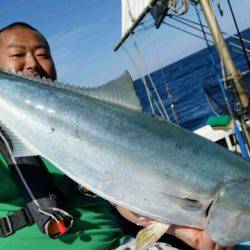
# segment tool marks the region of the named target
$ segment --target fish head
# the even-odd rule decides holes
[[[216,199],[211,203],[207,211],[206,230],[214,241],[218,243],[223,246],[232,246],[240,243],[246,241],[250,240],[250,185],[249,180],[238,180],[226,184],[223,188],[217,195]]]

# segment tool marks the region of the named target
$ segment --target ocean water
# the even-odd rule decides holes
[[[217,80],[214,68],[210,56],[209,51],[207,48],[193,54],[170,65],[164,67],[150,74],[167,111],[169,117],[171,121],[176,122],[171,105],[173,103],[177,119],[179,125],[190,130],[194,130],[205,125],[208,117],[218,114],[228,114],[228,110]],[[228,38],[227,43],[230,51],[237,68],[238,69],[243,72],[249,70],[246,62],[242,53],[236,52],[234,48],[230,45],[230,42],[240,45],[240,41],[234,38]],[[144,86],[140,79],[134,81],[134,85],[143,107],[144,111],[151,112],[151,110]],[[227,86],[226,92],[233,110],[237,110],[237,104],[234,95],[234,90]],[[212,50],[213,56],[220,74],[221,74],[219,58],[213,45]],[[151,84],[148,76],[146,76],[146,81],[155,101],[159,106],[156,95]],[[242,35],[245,39],[250,40],[250,28],[243,31]],[[250,74],[246,78],[247,86],[250,90]],[[166,86],[166,82],[173,101],[170,101]],[[245,43],[246,48],[250,50],[250,43]]]

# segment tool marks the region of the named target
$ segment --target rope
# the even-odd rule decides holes
[[[147,25],[143,25],[143,27],[139,29],[136,30],[136,32],[137,34],[143,31],[145,31],[155,27],[155,25],[154,24],[151,24]]]
[[[183,29],[170,24],[165,22],[164,20],[162,23],[168,26],[176,29],[185,33],[193,36],[198,38],[202,40],[206,40],[204,38],[200,36],[190,32]],[[209,40],[207,40],[211,43],[213,43],[213,41]]]
[[[174,116],[175,122],[177,124],[179,124],[178,119],[178,117],[176,112],[175,105],[174,106],[172,95],[168,86],[168,85],[165,75],[164,71],[161,67],[161,72],[163,76],[166,89],[168,96],[169,101],[173,116]]]
[[[158,111],[163,118],[164,118],[164,115],[161,110],[157,102],[151,92],[147,85],[147,82],[145,77],[147,74],[146,75],[146,70],[143,66],[143,60],[139,53],[139,51],[137,47],[137,51],[135,47],[137,59],[138,63],[141,62],[140,66],[141,68],[142,74],[145,80],[145,86],[147,86],[149,93],[149,94],[153,101]],[[151,83],[151,79],[149,77],[149,79]],[[134,42],[135,44],[135,39]],[[154,113],[155,115],[155,112]]]
[[[148,76],[151,84],[155,93],[160,104],[162,110],[164,114],[163,117],[168,118],[166,119],[170,120],[164,105],[160,96],[159,95],[159,94],[156,88],[153,80],[150,74],[150,72],[148,75]],[[141,60],[142,65],[146,70],[148,72],[146,65],[144,62],[141,54],[136,43],[135,38],[134,41],[134,46],[136,50],[137,54],[137,58],[138,58],[140,62]]]
[[[147,83],[145,77],[137,66],[133,59],[129,53],[126,47],[126,46],[123,45],[122,47],[125,52],[126,52],[128,57],[137,71],[138,75],[139,74],[142,81],[144,85],[146,92],[148,100],[150,105],[151,111],[154,115],[155,113],[155,111],[153,107],[152,100],[152,96],[150,90],[148,88]]]
[[[219,115],[215,110],[209,99],[209,98],[206,92],[204,90],[204,94],[207,102],[209,106],[213,112],[216,116],[220,116]]]
[[[232,46],[234,46],[234,47],[242,49],[243,48],[239,45],[232,42],[228,43]],[[250,53],[250,50],[249,49],[245,49],[246,54],[247,53]],[[242,51],[242,53],[243,53],[243,52]],[[248,55],[247,54],[247,56],[248,56]]]
[[[181,15],[186,13],[189,9],[189,5],[190,3],[193,4],[197,4],[198,1],[194,0],[170,0],[168,1],[168,5],[169,9],[171,9],[175,15]]]
[[[174,16],[169,14],[166,16],[170,17],[175,20],[179,20],[178,19],[186,21],[192,23],[196,25],[198,25],[205,28],[209,29],[210,28],[201,22],[202,23],[198,23],[192,20],[179,16]],[[223,31],[222,30],[222,34],[225,35],[230,36],[236,39],[239,39],[239,37],[234,35],[235,34],[230,34]],[[243,41],[247,43],[250,43],[250,41],[244,38],[242,38]]]
[[[152,101],[153,100],[155,107],[156,105],[157,110],[162,117],[164,117],[164,116],[162,112],[152,94],[150,90],[147,85],[147,80],[146,82],[145,75],[147,74],[143,74],[143,73],[136,64],[125,46],[123,46],[123,48],[127,54],[134,67],[135,67],[138,73],[139,74],[145,88],[148,100],[150,105],[151,111],[151,113],[155,114],[155,110]]]
[[[245,54],[241,51],[236,49],[233,49],[233,51],[243,55]],[[248,54],[248,59],[250,57]]]
[[[199,31],[202,32],[202,30],[194,26],[187,23],[188,22],[183,21],[180,19],[175,18],[171,15],[172,16],[167,16],[170,18],[174,20],[187,26]],[[207,32],[205,32],[206,34],[212,36],[211,33]]]
[[[169,18],[178,22],[194,29],[199,31],[203,33],[203,30],[196,27],[187,23],[186,21],[182,21],[181,19],[177,19],[172,16],[173,15],[168,15]],[[182,31],[183,32],[191,35],[195,37],[199,38],[203,40],[205,40],[204,38],[197,35],[193,33],[187,31],[180,28],[164,22],[163,23],[169,26],[177,29]],[[232,47],[243,48],[238,45],[232,42],[230,42],[230,44]],[[208,32],[207,33],[204,29],[205,34],[211,36],[212,36],[212,34]],[[239,39],[238,37],[233,35],[232,37]],[[209,40],[207,40],[211,43],[215,43],[213,41]],[[246,52],[250,52],[250,50],[246,49]],[[200,26],[207,27],[205,26],[201,24]]]
[[[167,95],[167,97],[169,101],[171,110],[174,118],[174,121],[177,125],[178,123],[178,118],[174,103],[173,104],[173,100],[171,92],[167,82],[163,68],[161,68],[160,71],[163,78],[166,89]],[[158,60],[160,57],[159,53],[157,52],[159,52],[156,46],[155,45],[157,42],[157,40],[155,36],[154,35],[154,40],[152,42],[152,46],[154,46],[155,52],[154,54],[155,60]]]

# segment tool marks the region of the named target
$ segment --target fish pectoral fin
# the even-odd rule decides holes
[[[7,144],[9,148],[11,151],[13,157],[32,156],[37,155],[37,152],[36,152],[27,146],[19,136],[6,126],[5,125],[5,124],[1,122],[0,127],[0,133],[1,133],[0,137],[4,144]]]
[[[145,228],[139,231],[136,237],[136,244],[135,249],[138,250],[145,250],[152,246],[155,242],[157,242],[160,238],[168,229],[170,225],[170,224],[163,223],[159,222],[153,222],[152,224]]]

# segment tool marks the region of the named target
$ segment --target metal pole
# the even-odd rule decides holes
[[[244,109],[249,107],[249,100],[244,84],[242,77],[242,75],[237,70],[234,64],[231,56],[228,50],[227,46],[223,37],[221,33],[221,31],[214,14],[213,10],[211,6],[210,0],[200,0],[200,4],[210,30],[212,34],[219,54],[225,65],[226,70],[229,78],[232,78],[234,82],[235,89],[236,89],[241,107]]]
[[[240,117],[243,132],[245,136],[248,147],[250,150],[250,134],[247,127],[245,123],[247,119],[248,121],[249,99],[244,84],[243,78],[240,72],[236,68],[233,61],[226,44],[215,16],[211,5],[210,0],[199,0],[203,13],[214,40],[217,50],[222,61],[225,66],[228,79],[232,79],[233,85],[236,91],[237,98],[240,105],[242,111],[242,115]]]

